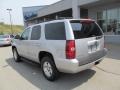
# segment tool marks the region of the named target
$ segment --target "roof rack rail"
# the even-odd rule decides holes
[[[50,21],[57,20],[70,19],[74,19],[71,17],[59,17],[56,19],[45,19],[40,21],[39,23],[46,22]]]

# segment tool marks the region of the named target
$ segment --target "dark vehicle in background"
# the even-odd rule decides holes
[[[9,45],[11,45],[11,42],[14,37],[13,35],[0,35],[0,46]]]

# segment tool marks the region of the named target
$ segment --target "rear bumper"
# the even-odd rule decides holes
[[[77,73],[84,70],[92,68],[95,64],[101,62],[106,54],[107,54],[107,49],[104,49],[104,56],[103,56],[98,59],[86,64],[80,66],[80,61],[76,59],[69,60],[65,59],[66,60],[61,60],[57,63],[56,64],[57,67],[60,72],[69,73]]]

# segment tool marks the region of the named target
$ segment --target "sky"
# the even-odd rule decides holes
[[[11,15],[12,13],[12,21],[14,25],[23,25],[23,20],[22,7],[33,6],[48,5],[49,5],[58,1],[61,1],[59,0],[0,0],[0,22],[3,22],[7,24],[10,24],[10,20],[8,11],[5,9],[11,8],[12,10]]]

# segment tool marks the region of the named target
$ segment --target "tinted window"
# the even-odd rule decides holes
[[[65,40],[66,39],[65,28],[64,22],[58,22],[60,23],[56,23],[46,24],[45,27],[45,35],[46,39],[51,40]]]
[[[87,38],[91,37],[102,36],[103,34],[101,30],[95,22],[91,21],[71,21],[71,24],[73,31],[75,39]]]
[[[10,38],[14,38],[14,35],[10,35]]]
[[[28,40],[30,31],[30,28],[29,28],[25,30],[21,36],[22,39],[24,40]]]
[[[32,28],[31,39],[32,40],[39,40],[41,35],[41,26],[36,26]]]

